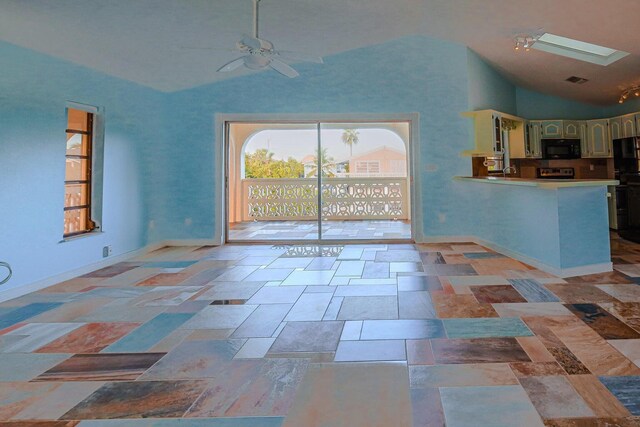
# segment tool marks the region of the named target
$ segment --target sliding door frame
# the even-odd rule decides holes
[[[386,243],[397,243],[418,242],[423,240],[423,222],[420,172],[422,163],[419,146],[420,138],[419,131],[420,125],[418,113],[397,113],[381,114],[359,113],[331,114],[237,114],[217,113],[214,118],[214,184],[213,189],[214,211],[214,242],[221,245],[228,242],[229,219],[229,191],[228,187],[229,173],[229,151],[228,134],[229,124],[238,123],[313,124],[317,126],[318,150],[321,146],[321,125],[328,123],[342,124],[407,122],[409,126],[409,140],[406,148],[409,170],[409,189],[411,220],[411,239],[339,239],[323,240],[321,233],[322,220],[321,215],[321,174],[318,174],[318,240],[279,240],[233,241],[229,243],[305,244]]]

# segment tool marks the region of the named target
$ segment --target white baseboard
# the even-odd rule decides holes
[[[0,292],[0,302],[16,298],[21,296],[91,272],[153,251],[166,246],[218,246],[219,242],[214,239],[180,239],[178,240],[166,240],[148,245],[140,249],[128,252],[109,258],[35,282]],[[611,262],[563,269],[547,265],[527,256],[503,247],[499,245],[474,236],[423,236],[415,243],[448,243],[471,242],[479,244],[505,255],[561,278],[600,273],[613,271],[613,266]]]

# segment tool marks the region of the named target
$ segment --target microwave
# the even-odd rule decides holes
[[[542,158],[547,160],[556,159],[576,159],[581,158],[581,143],[580,139],[541,139],[542,149]]]

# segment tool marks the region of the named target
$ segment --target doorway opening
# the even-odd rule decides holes
[[[285,242],[290,243],[316,241],[412,241],[409,149],[412,124],[408,121],[344,122],[247,122],[225,121],[226,159],[226,189],[227,201],[226,242]]]

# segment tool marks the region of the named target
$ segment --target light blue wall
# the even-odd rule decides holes
[[[469,108],[470,111],[476,110],[491,109],[511,114],[516,115],[517,111],[516,100],[516,88],[478,55],[469,49],[467,65],[468,66]]]
[[[4,43],[0,43],[0,199],[0,260],[9,261],[13,267],[14,276],[0,291],[30,283],[102,260],[102,246],[111,244],[116,256],[142,247],[146,243],[143,195],[146,190],[142,177],[150,169],[149,146],[157,143],[161,121],[156,106],[162,103],[162,96],[154,91],[98,73],[76,65]],[[106,131],[105,140],[102,233],[62,243],[64,194],[66,101],[73,101],[105,108]]]
[[[516,90],[517,115],[527,119],[570,119],[577,120],[602,118],[606,116],[605,110],[602,106],[587,104],[567,99],[544,94],[517,87]]]
[[[604,109],[604,117],[613,117],[630,113],[635,113],[640,112],[640,99],[634,99],[629,100],[622,104],[615,104]]]
[[[215,223],[214,196],[219,173],[214,167],[214,145],[222,142],[215,141],[213,121],[215,113],[397,113],[416,112],[420,114],[420,141],[416,142],[424,165],[414,173],[422,175],[424,228],[427,235],[457,235],[465,233],[469,223],[464,189],[452,185],[452,176],[469,174],[471,170],[470,160],[459,156],[460,151],[470,148],[467,120],[458,114],[468,108],[468,93],[467,48],[461,45],[425,37],[405,38],[375,46],[351,51],[326,58],[324,65],[296,64],[301,76],[292,80],[271,71],[233,79],[168,95],[170,141],[163,151],[171,160],[167,174],[160,181],[164,193],[154,193],[156,208],[150,211],[150,219],[157,225],[150,235],[153,240],[181,238],[212,238]],[[427,165],[434,165],[435,172],[427,172]]]

